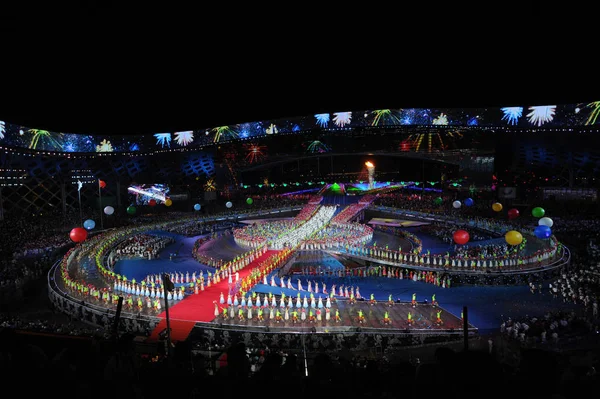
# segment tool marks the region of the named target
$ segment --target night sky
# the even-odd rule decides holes
[[[427,108],[508,106],[516,104],[559,104],[597,101],[598,85],[592,71],[576,58],[589,39],[583,32],[570,40],[553,30],[551,37],[545,34],[554,24],[552,7],[519,6],[517,2],[503,2],[503,10],[472,9],[454,5],[435,10],[413,6],[402,9],[402,25],[396,14],[373,10],[378,19],[372,19],[369,11],[297,10],[291,15],[246,15],[243,10],[225,15],[213,10],[214,18],[205,17],[202,11],[170,10],[167,6],[142,10],[124,8],[119,2],[89,2],[76,8],[54,5],[42,9],[2,11],[2,84],[0,88],[0,120],[55,131],[96,134],[148,134],[344,110],[419,107]],[[415,25],[406,24],[407,13]],[[505,16],[513,15],[516,20],[506,21]]]

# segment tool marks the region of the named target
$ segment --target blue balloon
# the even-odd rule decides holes
[[[474,203],[473,199],[471,198],[467,198],[464,202],[465,205],[469,207],[473,205]]]
[[[199,211],[201,209],[201,205],[199,204],[195,204],[194,206],[194,210]]]
[[[89,219],[84,221],[83,225],[85,229],[90,230],[94,228],[95,228],[95,221],[91,219]]]
[[[551,228],[547,226],[543,225],[540,225],[535,228],[534,233],[536,237],[541,239],[545,239],[549,238],[552,234]]]

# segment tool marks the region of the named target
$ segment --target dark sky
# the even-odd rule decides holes
[[[248,5],[240,7],[228,3],[223,10],[203,9],[179,10],[163,6],[152,9],[125,9],[111,1],[73,8],[0,10],[2,42],[0,61],[0,119],[28,126],[66,132],[132,134],[193,129],[265,119],[335,111],[411,107],[472,107],[556,104],[600,100],[595,72],[580,56],[596,54],[589,48],[596,48],[583,30],[571,31],[556,28],[565,12],[556,13],[536,0],[525,6],[509,0],[491,9],[475,9],[448,4],[441,9],[430,4],[393,10],[341,9],[286,9],[274,17]]]

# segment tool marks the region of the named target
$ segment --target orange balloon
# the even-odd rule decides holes
[[[495,212],[499,212],[502,211],[503,207],[501,203],[495,202],[497,203],[492,204],[492,208]]]
[[[165,205],[168,207],[170,207],[173,203],[171,199],[169,197],[167,200],[166,198]]]

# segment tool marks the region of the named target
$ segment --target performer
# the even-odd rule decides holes
[[[370,305],[372,305],[376,304],[376,301],[373,292],[370,296]]]
[[[292,321],[293,323],[297,323],[299,322],[298,313],[295,309],[293,312],[292,310]]]
[[[240,307],[239,306],[238,313],[238,317],[239,321],[244,321],[244,316],[243,309]]]
[[[349,301],[350,305],[351,303],[352,305],[356,303],[356,298],[355,298],[353,293],[351,293]]]
[[[390,294],[388,298],[388,306],[391,307],[393,306],[394,302],[392,294]]]
[[[389,325],[387,324],[391,324],[391,319],[389,317],[389,313],[387,311],[384,313],[383,324]]]
[[[440,310],[439,309],[436,313],[436,324],[441,325],[443,324],[443,322],[441,318],[441,315],[442,311]]]
[[[436,296],[434,293],[432,296],[432,304],[434,307],[438,305],[437,304]]]
[[[341,322],[341,317],[339,311],[339,309],[336,309],[335,316],[335,321],[336,323]]]
[[[357,317],[358,322],[362,324],[363,322],[364,324],[365,319],[364,315],[361,309],[360,311],[359,309],[358,314],[358,319]]]
[[[283,320],[280,310],[278,310],[276,311],[276,315],[275,319],[277,323],[282,322]]]
[[[258,313],[257,320],[260,321],[264,321],[263,314],[263,310],[260,306],[258,309]]]
[[[416,308],[417,303],[416,300],[416,293],[413,293],[412,295],[412,299],[411,303],[413,308]]]
[[[312,309],[310,309],[309,312],[309,317],[308,319],[310,323],[314,323],[316,320]]]
[[[409,326],[413,324],[413,320],[412,313],[410,312],[408,312],[408,322]]]

